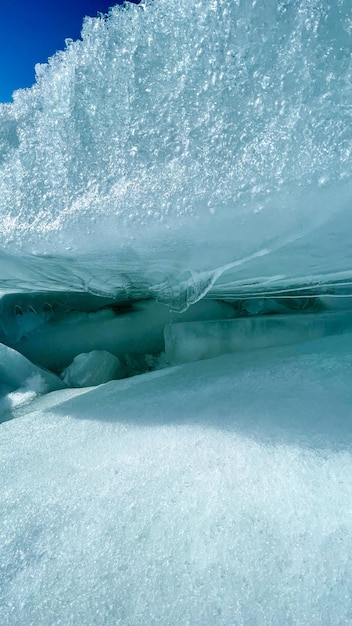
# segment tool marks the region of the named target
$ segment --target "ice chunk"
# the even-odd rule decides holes
[[[226,353],[290,344],[320,338],[325,336],[349,331],[352,327],[352,311],[343,312],[249,317],[232,320],[224,320],[200,322],[177,323],[166,326],[164,332],[166,357],[169,363],[176,364],[210,358]]]
[[[46,392],[64,388],[65,384],[61,381],[59,377],[31,363],[28,359],[11,348],[0,343],[0,387],[4,389],[16,389],[23,387],[30,388],[38,393]]]
[[[64,370],[62,378],[69,387],[85,387],[98,385],[109,381],[109,380],[122,378],[124,375],[124,370],[123,366],[118,358],[105,350],[100,351],[96,350],[89,353],[82,353],[76,356],[71,364]]]

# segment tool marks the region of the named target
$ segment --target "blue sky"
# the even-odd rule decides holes
[[[87,15],[96,16],[97,12],[107,12],[109,7],[117,3],[121,4],[122,0],[4,0],[0,22],[0,102],[11,101],[12,92],[16,89],[31,86],[34,81],[34,64],[43,63],[58,50],[64,48],[64,42],[66,38],[77,39],[80,35],[83,17]]]

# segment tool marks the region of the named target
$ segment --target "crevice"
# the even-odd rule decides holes
[[[204,298],[182,313],[176,313],[154,300],[130,301],[116,301],[87,294],[13,294],[5,296],[0,300],[0,341],[27,358],[31,363],[54,374],[70,387],[92,386],[114,379],[126,378],[169,366],[213,357],[224,353],[260,349],[314,339],[330,334],[340,334],[352,330],[352,297],[304,295],[286,294],[276,297],[256,296],[223,301]]]

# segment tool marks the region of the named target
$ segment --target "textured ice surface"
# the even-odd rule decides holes
[[[86,19],[81,41],[71,42],[45,65],[37,66],[37,81],[32,89],[15,92],[14,103],[0,106],[0,284],[2,289],[62,289],[122,296],[158,297],[179,309],[200,297],[226,269],[225,283],[257,280],[257,284],[292,284],[350,275],[351,260],[351,97],[350,30],[352,7],[349,0],[327,3],[310,0],[252,2],[228,0],[177,1],[148,0],[140,6],[113,7],[108,18]]]
[[[351,334],[293,346],[222,357],[110,383],[79,394],[71,390],[56,392],[34,401],[31,412],[17,410],[17,419],[1,426],[0,450],[1,520],[0,540],[1,586],[0,620],[1,626],[95,624],[100,626],[160,624],[291,626],[343,625],[352,622],[352,455]]]

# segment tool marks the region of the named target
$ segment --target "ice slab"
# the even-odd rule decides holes
[[[0,619],[1,626],[98,624],[131,626],[201,624],[205,626],[254,625],[261,626],[347,624],[351,621],[352,551],[352,446],[351,335],[344,335],[293,346],[225,356],[107,384],[82,393],[71,390],[58,391],[35,400],[31,411],[18,409],[16,420],[1,425],[0,450],[0,538],[1,588]]]
[[[166,360],[172,364],[176,364],[211,358],[225,353],[243,351],[301,342],[326,336],[350,332],[352,328],[352,311],[347,311],[321,313],[262,316],[247,317],[234,320],[223,320],[179,323],[167,325],[164,331]]]

